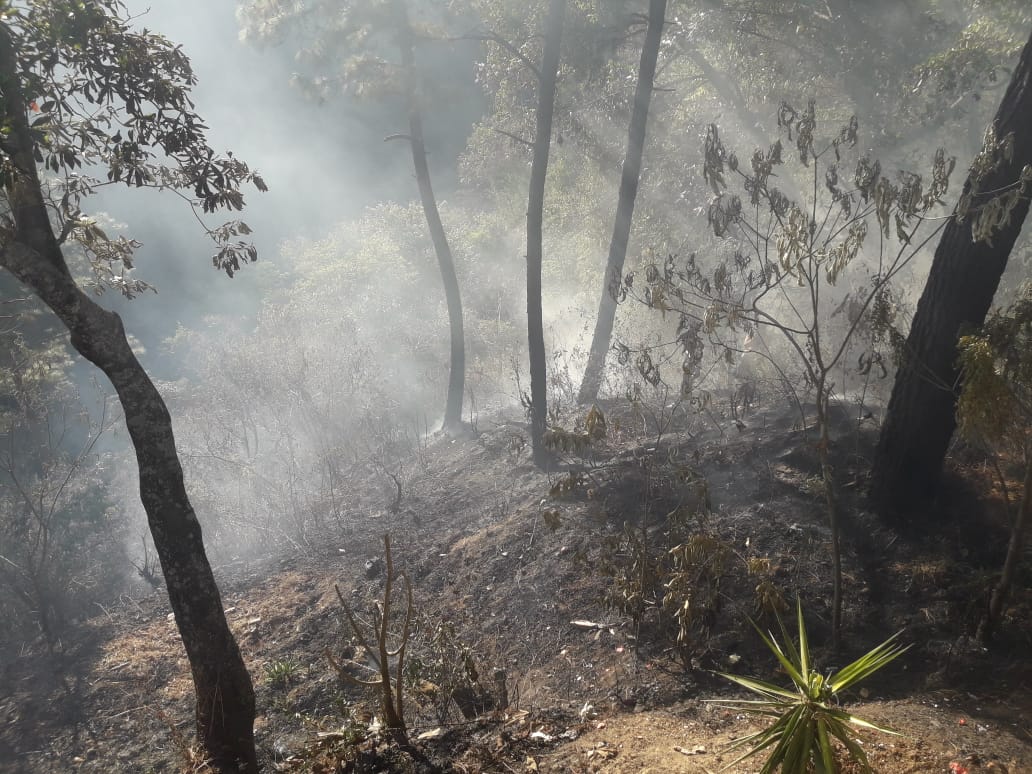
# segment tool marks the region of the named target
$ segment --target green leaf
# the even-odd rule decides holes
[[[812,713],[794,735],[788,753],[785,757],[782,767],[784,771],[804,771],[811,756],[815,732]]]
[[[861,681],[882,668],[910,648],[910,646],[901,646],[895,643],[902,632],[898,632],[881,644],[834,674],[829,682],[831,689],[835,694]]]
[[[802,726],[808,725],[804,719],[807,712],[807,707],[799,703],[783,720],[783,729],[779,735],[778,744],[761,772],[772,772],[784,763],[790,752],[792,745],[797,739]]]
[[[826,774],[833,774],[835,770],[834,751],[829,738],[827,720],[823,717],[818,717],[817,722],[818,744],[820,756],[820,761]]]
[[[799,642],[798,659],[801,675],[809,681],[809,652],[807,635],[801,603],[801,599],[797,596],[797,615]]]
[[[879,725],[836,708],[826,708],[826,713],[843,723],[896,736],[903,736],[903,734],[887,727]]]
[[[858,744],[853,734],[849,728],[838,724],[830,724],[830,731],[844,744],[853,760],[860,764],[864,772],[870,774],[871,770],[866,754],[862,747]]]
[[[805,692],[807,683],[797,667],[784,652],[773,636],[763,632],[755,623],[752,624],[770,650],[772,651],[793,682],[799,690]]]
[[[723,673],[716,673],[731,681],[743,686],[756,693],[772,697],[779,697],[792,702],[798,701],[800,697],[798,694],[784,689],[770,683],[751,678]]]

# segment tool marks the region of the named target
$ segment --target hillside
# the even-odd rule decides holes
[[[860,715],[902,731],[903,737],[864,734],[866,748],[878,772],[1032,771],[1031,618],[1027,575],[996,645],[986,652],[969,637],[984,601],[985,584],[1001,557],[982,553],[985,531],[1003,529],[978,467],[956,464],[934,539],[891,533],[853,502],[872,437],[854,409],[839,410],[835,466],[847,507],[843,653],[829,649],[830,559],[814,446],[787,412],[761,409],[737,425],[712,414],[689,414],[670,407],[650,411],[621,402],[604,406],[607,435],[588,444],[570,435],[559,471],[545,475],[530,464],[522,416],[497,415],[459,437],[438,437],[411,458],[396,461],[397,485],[379,468],[356,478],[345,518],[328,530],[318,551],[238,561],[217,568],[226,609],[257,687],[259,749],[269,771],[705,772],[718,770],[734,760],[726,745],[756,724],[706,700],[739,695],[713,669],[783,681],[746,618],[777,626],[768,611],[801,596],[819,664],[838,667],[900,629],[912,649],[846,701]],[[167,772],[204,769],[190,764],[192,697],[188,666],[162,592],[90,611],[56,657],[37,645],[8,666],[0,686],[0,772]],[[328,663],[325,651],[360,675],[365,658],[348,631],[335,586],[363,620],[384,592],[383,533],[391,535],[394,566],[411,580],[415,607],[406,668],[407,717],[416,752],[400,750],[369,729],[377,710],[373,692],[343,683]],[[669,576],[671,548],[690,545],[694,551],[676,576]],[[757,771],[760,763],[751,760],[730,770]]]

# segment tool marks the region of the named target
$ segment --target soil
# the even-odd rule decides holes
[[[217,568],[226,611],[256,684],[258,750],[266,771],[672,772],[759,771],[760,757],[734,764],[731,742],[764,726],[726,703],[749,697],[715,672],[731,672],[786,684],[749,620],[778,631],[773,609],[789,610],[798,594],[806,616],[815,663],[828,670],[842,666],[899,630],[910,651],[842,699],[844,709],[900,733],[895,736],[865,730],[859,735],[875,772],[1032,772],[1032,593],[1027,568],[991,649],[971,638],[1007,539],[1003,509],[976,457],[959,455],[933,520],[901,534],[863,510],[860,494],[875,431],[844,408],[835,419],[834,463],[844,510],[844,628],[838,653],[831,646],[831,561],[815,444],[785,413],[758,410],[739,420],[663,406],[651,412],[615,404],[602,406],[608,433],[589,442],[584,428],[555,440],[568,448],[551,474],[532,467],[523,418],[499,415],[460,435],[438,437],[396,464],[402,496],[380,468],[355,479],[349,514],[309,539],[307,550],[261,560],[235,560]],[[54,654],[35,642],[4,662],[0,693],[0,772],[168,772],[205,770],[193,744],[192,685],[179,637],[163,593],[122,597],[72,628]],[[393,568],[412,582],[413,614],[404,677],[410,746],[399,746],[381,730],[376,693],[346,677],[371,678],[370,659],[346,623],[341,597],[364,627],[385,590],[384,533],[391,534]],[[697,552],[676,579],[672,549],[689,545]],[[405,610],[402,579],[396,578],[392,622]]]

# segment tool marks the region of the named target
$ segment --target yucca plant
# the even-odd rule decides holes
[[[801,602],[797,599],[798,646],[794,644],[780,618],[783,646],[774,637],[752,623],[792,681],[794,690],[782,688],[760,680],[724,673],[720,675],[762,696],[757,700],[729,702],[716,700],[730,709],[773,719],[773,723],[765,729],[740,739],[732,745],[731,750],[749,747],[748,752],[728,765],[725,769],[763,751],[771,751],[760,773],[803,774],[810,772],[833,774],[837,771],[833,739],[839,739],[850,757],[868,774],[872,771],[864,751],[857,740],[855,728],[866,728],[897,735],[894,731],[856,717],[837,706],[836,695],[858,683],[885,666],[909,648],[898,643],[899,632],[838,672],[824,676],[812,667]]]
[[[275,688],[286,688],[300,674],[302,667],[300,663],[291,659],[273,661],[265,666],[265,670],[266,676],[271,686]]]

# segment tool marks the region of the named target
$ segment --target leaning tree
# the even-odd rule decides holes
[[[986,136],[983,149],[974,160],[954,215],[944,230],[908,336],[901,352],[901,365],[894,384],[873,467],[870,491],[871,500],[883,515],[898,518],[915,512],[935,496],[948,446],[956,425],[955,405],[960,377],[957,344],[962,334],[983,324],[1029,209],[1029,196],[1032,186],[1032,40],[1030,36]]]
[[[214,769],[221,772],[257,771],[253,732],[255,701],[251,680],[229,626],[202,540],[201,527],[187,494],[168,409],[134,354],[119,316],[97,304],[75,279],[82,271],[132,297],[142,286],[129,278],[136,242],[122,237],[110,239],[83,210],[87,198],[101,187],[121,185],[178,190],[200,213],[243,208],[242,185],[266,189],[262,179],[237,158],[215,154],[189,96],[196,79],[183,51],[158,34],[132,31],[120,0],[51,0],[29,3],[4,3],[0,26],[0,183],[4,205],[0,217],[0,265],[47,306],[67,329],[76,351],[103,371],[116,390],[137,457],[141,498],[166,582],[172,609],[189,659],[196,692],[196,729]],[[230,275],[255,256],[254,248],[238,239],[249,230],[237,220],[208,231],[219,247],[213,264]],[[71,258],[87,260],[81,268]]]
[[[641,172],[648,116],[666,12],[667,0],[650,0],[628,135],[627,150],[623,161],[617,208],[597,316],[587,363],[578,394],[579,403],[591,403],[596,401],[601,384],[603,368],[610,347],[619,291],[627,252],[635,203]]]

